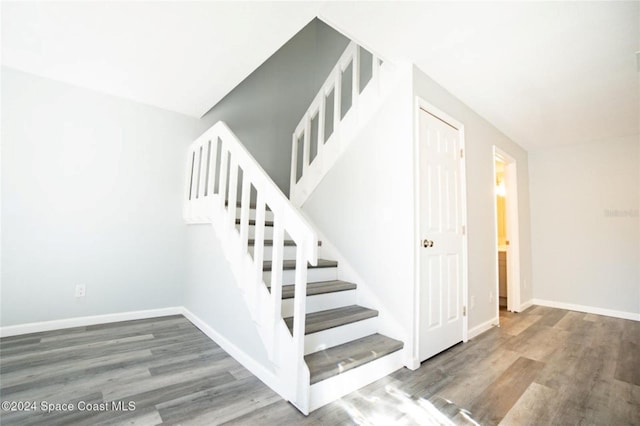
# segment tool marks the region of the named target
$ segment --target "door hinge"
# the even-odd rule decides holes
[[[461,229],[463,237],[465,234],[466,236],[466,226],[464,225],[462,225],[462,229]]]
[[[460,149],[460,157],[461,159],[464,158],[464,150],[462,149]]]
[[[463,306],[463,316],[466,316],[467,314],[467,310],[466,306]]]

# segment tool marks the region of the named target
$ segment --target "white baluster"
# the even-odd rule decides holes
[[[202,171],[203,153],[203,149],[202,145],[200,145],[197,151],[197,155],[198,171],[196,181],[197,179],[196,186],[196,193],[195,198],[199,200],[201,193],[201,183],[203,179],[202,176],[204,174]]]
[[[183,215],[184,219],[188,222],[193,220],[191,209],[192,178],[193,173],[194,159],[194,154],[192,150],[189,150],[187,154],[186,158],[185,187],[185,198],[183,204]]]
[[[216,137],[211,139],[211,159],[209,175],[209,194],[214,195],[215,176],[217,172],[216,165],[217,161],[217,157],[218,137]]]
[[[297,181],[297,175],[298,153],[298,145],[297,141],[298,141],[297,135],[294,131],[292,138],[292,155],[291,166],[290,183],[289,196],[291,199],[294,195],[294,192]]]
[[[360,90],[360,49],[358,45],[354,45],[354,50],[352,64],[352,109],[355,111],[357,100],[359,96]]]
[[[306,298],[307,276],[307,260],[308,256],[305,249],[306,243],[302,242],[297,246],[296,257],[294,299],[293,318],[294,322],[293,327],[293,342],[295,357],[298,363],[296,370],[299,376],[301,369],[304,360],[304,345],[306,318]]]
[[[283,264],[283,253],[284,237],[283,218],[280,211],[275,211],[273,237],[271,279],[271,285],[270,289],[271,293],[272,317],[272,327],[275,329],[281,320],[282,292]],[[274,340],[273,347],[276,348],[278,343]],[[274,339],[275,339],[278,333],[274,333]]]
[[[318,128],[317,137],[318,135],[316,157],[314,161],[318,163],[316,170],[321,171],[323,166],[323,156],[324,146],[325,132],[326,98],[324,91],[322,91],[321,96],[318,115]]]
[[[334,108],[333,131],[333,136],[335,137],[338,130],[339,124],[341,120],[341,109],[342,77],[342,73],[338,68],[334,85]]]
[[[192,150],[190,157],[190,164],[189,171],[190,169],[188,185],[189,189],[188,199],[191,200],[195,199],[195,190],[194,186],[196,169],[196,150]]]
[[[375,84],[376,89],[379,90],[379,79],[380,67],[379,58],[374,54],[372,54],[372,76],[370,84],[372,83]]]
[[[226,196],[227,175],[228,161],[228,152],[226,142],[222,140],[220,169],[219,172],[219,185],[220,203],[223,209],[225,208]]]
[[[238,169],[238,165],[236,157],[232,155],[231,159],[229,189],[228,212],[228,223],[231,228],[235,227],[236,212],[237,206]]]
[[[310,162],[310,150],[311,128],[311,114],[306,114],[305,128],[304,131],[303,154],[303,161],[302,176],[305,176],[307,170]]]
[[[200,152],[202,156],[201,162],[200,183],[200,198],[204,198],[206,193],[207,179],[207,170],[209,154],[207,150],[207,144],[205,140],[200,147]]]
[[[249,221],[250,199],[250,193],[251,183],[250,179],[246,170],[243,170],[242,192],[241,197],[240,231],[240,235],[242,246],[242,250],[245,254],[248,250],[248,235]]]
[[[254,254],[253,256],[256,270],[255,272],[256,282],[259,286],[263,284],[264,268],[264,248],[265,214],[265,204],[262,190],[257,191],[255,224],[254,247]],[[258,306],[258,302],[256,299],[254,306]],[[256,290],[255,295],[259,294]]]

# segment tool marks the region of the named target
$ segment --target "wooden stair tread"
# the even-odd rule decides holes
[[[323,294],[357,289],[356,288],[356,284],[338,280],[331,281],[313,282],[307,284],[307,296]],[[282,299],[293,299],[295,292],[295,285],[284,285],[282,288]]]
[[[305,327],[305,335],[344,325],[378,316],[378,311],[366,308],[356,305],[352,305],[343,307],[306,314]],[[293,317],[283,318],[290,331],[293,332]]]
[[[308,265],[308,268],[312,269],[323,268],[337,267],[339,262],[330,260],[322,259],[318,259],[316,266]],[[294,270],[296,262],[295,260],[283,260],[283,270]],[[272,261],[263,261],[263,271],[271,271],[272,267]]]
[[[256,208],[256,204],[251,202],[249,206],[250,210],[255,210]],[[237,201],[236,203],[236,207],[239,208],[242,206],[241,201]],[[229,205],[229,201],[227,200],[225,200],[225,206],[227,206]]]
[[[265,226],[268,227],[272,227],[274,226],[274,222],[272,221],[265,221]],[[252,219],[250,219],[248,224],[250,225],[248,226],[254,226],[256,225],[256,221]],[[235,225],[240,225],[241,223],[241,219],[237,218],[235,223],[237,224]]]
[[[350,342],[307,355],[304,358],[308,366],[310,373],[310,382],[313,384],[345,372],[382,357],[397,351],[403,348],[403,342],[376,333]]]
[[[292,240],[284,240],[284,246],[296,246],[295,242]],[[273,240],[271,239],[268,239],[264,240],[264,246],[273,246]],[[248,245],[251,246],[255,246],[255,239],[249,239],[248,241]],[[318,241],[318,246],[322,245],[322,241]]]

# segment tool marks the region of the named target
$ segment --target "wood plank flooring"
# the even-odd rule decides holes
[[[533,307],[521,314],[501,312],[501,325],[464,344],[459,344],[425,362],[415,371],[402,369],[305,417],[263,384],[181,316],[108,324],[4,338],[0,340],[0,400],[5,401],[35,401],[38,409],[27,412],[0,411],[0,424],[5,425],[105,425],[109,424],[168,425],[429,425],[433,424],[456,425],[640,425],[640,323],[626,320],[543,307]],[[135,402],[135,410],[81,411],[77,407],[81,401],[98,407],[103,402]],[[40,403],[74,403],[74,410],[43,412]]]

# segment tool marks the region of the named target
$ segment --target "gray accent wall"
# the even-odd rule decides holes
[[[201,121],[207,128],[220,120],[224,120],[280,188],[288,195],[291,157],[291,140],[294,129],[349,41],[327,25],[316,19],[312,21],[205,115]],[[188,226],[187,233],[187,263],[184,292],[184,306],[256,362],[264,366],[269,365],[267,354],[227,261],[219,240],[210,225]]]
[[[318,19],[314,19],[299,32],[207,113],[202,118],[209,126],[220,120],[225,121],[251,153],[285,194],[288,195],[290,174],[292,133],[338,59],[348,44],[349,40]]]

